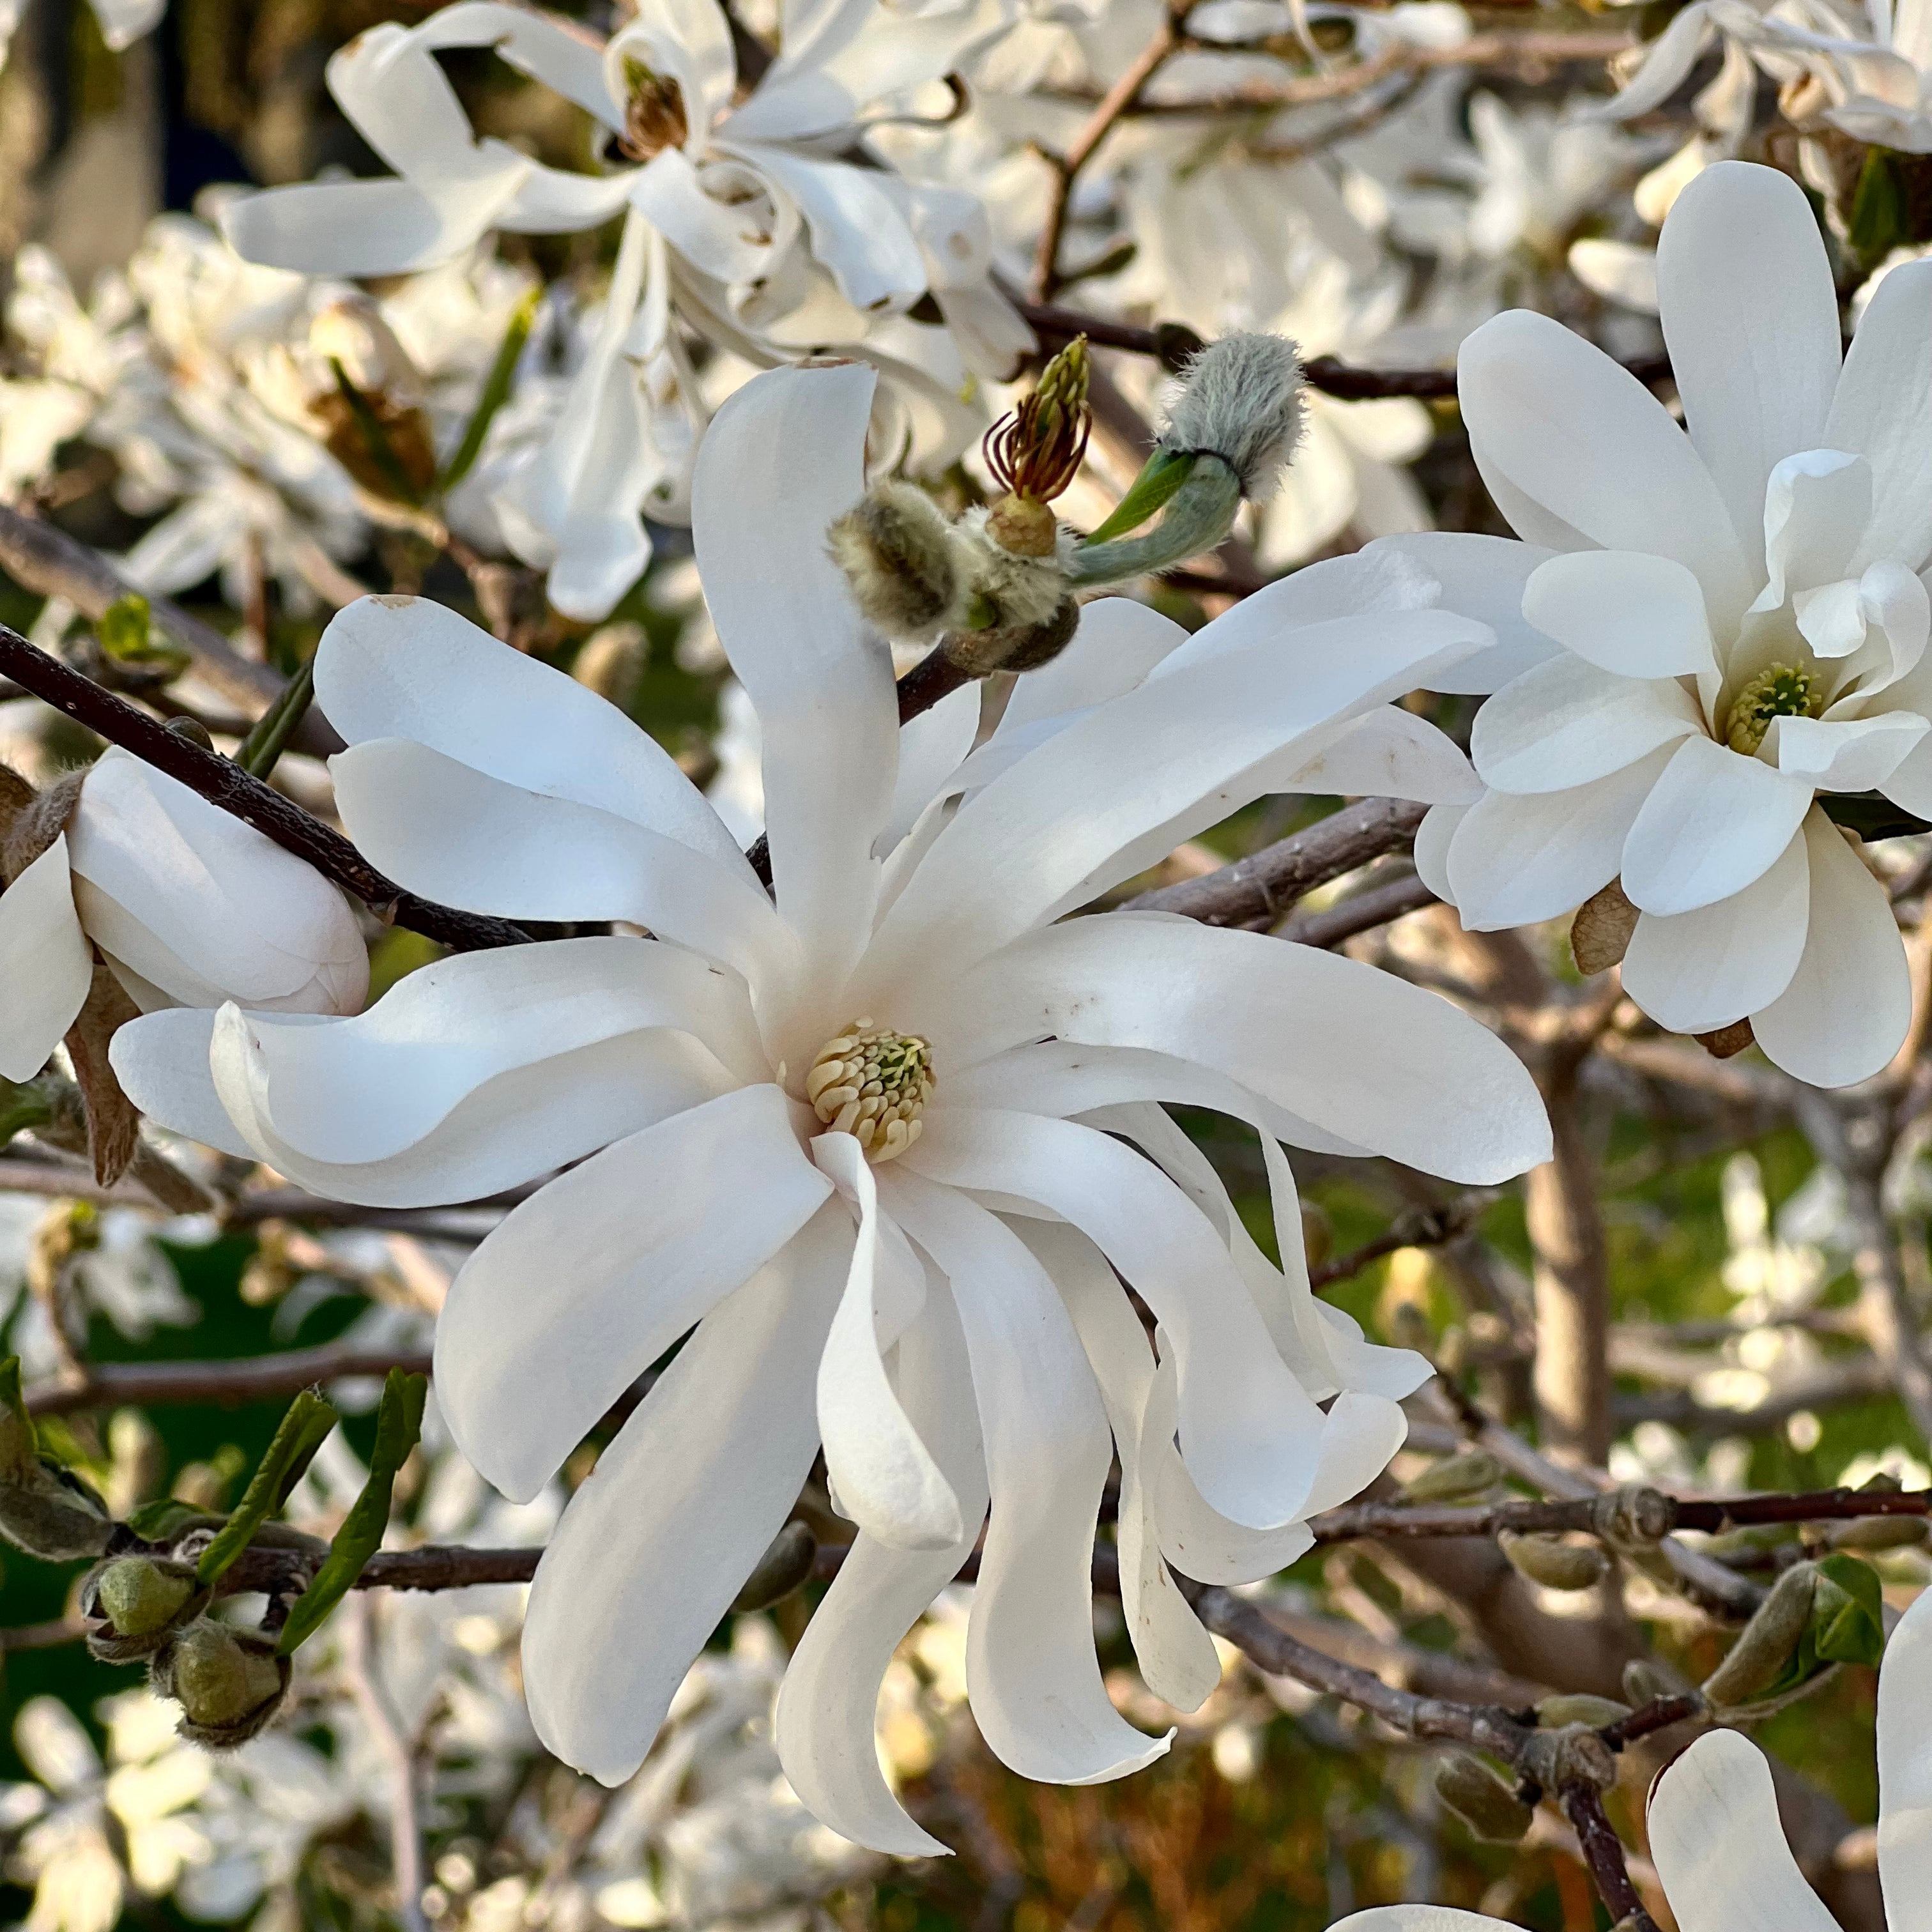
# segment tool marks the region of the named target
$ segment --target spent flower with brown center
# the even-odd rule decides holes
[[[674,77],[656,72],[641,61],[632,57],[622,64],[626,86],[625,128],[619,142],[628,156],[646,161],[667,148],[682,146],[688,136],[688,122],[681,86]]]
[[[987,527],[998,542],[1016,554],[1044,556],[1053,552],[1057,536],[1057,524],[1046,506],[1070,486],[1082,461],[1093,420],[1088,397],[1090,367],[1087,339],[1078,336],[1048,362],[1033,393],[988,432],[982,446],[988,465],[1007,494],[992,507]]]

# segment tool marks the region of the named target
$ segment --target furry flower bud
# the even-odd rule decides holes
[[[1601,1580],[1609,1566],[1602,1551],[1592,1544],[1571,1544],[1555,1536],[1516,1534],[1504,1531],[1497,1539],[1507,1561],[1522,1576],[1541,1586],[1561,1592],[1576,1592],[1591,1588]]]
[[[1530,1828],[1534,1815],[1532,1808],[1484,1763],[1471,1755],[1459,1753],[1442,1759],[1433,1774],[1435,1788],[1442,1801],[1461,1818],[1474,1837],[1490,1843],[1509,1844],[1520,1842]]]
[[[83,1582],[80,1598],[82,1615],[89,1621],[86,1640],[90,1652],[102,1662],[124,1663],[151,1655],[166,1642],[170,1634],[198,1616],[208,1601],[208,1592],[198,1588],[192,1568],[135,1555],[112,1559],[98,1568]]]
[[[1502,1481],[1502,1466],[1490,1453],[1478,1448],[1440,1461],[1409,1483],[1405,1488],[1406,1499],[1414,1503],[1444,1503],[1462,1501],[1484,1492]]]
[[[260,1732],[273,1719],[286,1694],[290,1673],[289,1660],[277,1656],[272,1640],[205,1619],[191,1625],[154,1658],[151,1676],[157,1693],[178,1702],[183,1713],[178,1727],[182,1736],[212,1750],[233,1749]]]
[[[1631,1706],[1616,1700],[1587,1694],[1563,1694],[1544,1700],[1536,1707],[1538,1722],[1542,1726],[1556,1730],[1580,1724],[1597,1730],[1631,1714]]]
[[[1833,1526],[1828,1540],[1834,1548],[1872,1552],[1906,1547],[1925,1543],[1928,1531],[1926,1518],[1911,1516],[1878,1516],[1844,1522]]]
[[[952,525],[932,499],[910,484],[889,481],[874,485],[854,508],[836,520],[827,530],[827,547],[866,619],[890,638],[913,644],[934,643],[954,617],[962,596],[962,572]]]
[[[1811,1616],[1817,1571],[1810,1563],[1799,1563],[1784,1571],[1724,1659],[1701,1688],[1712,1706],[1721,1708],[1748,1703],[1778,1678],[1796,1648]]]
[[[1201,350],[1186,365],[1160,441],[1165,448],[1220,456],[1239,478],[1243,497],[1258,501],[1271,494],[1281,470],[1291,458],[1304,428],[1302,369],[1295,345],[1282,337],[1244,332],[1225,337]]]

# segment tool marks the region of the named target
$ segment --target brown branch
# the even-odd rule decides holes
[[[1406,801],[1372,798],[1348,806],[1304,830],[1209,874],[1140,894],[1126,903],[1124,910],[1166,911],[1222,927],[1272,922],[1307,892],[1385,853],[1409,846],[1428,806]]]
[[[1497,1197],[1493,1191],[1474,1192],[1450,1204],[1414,1209],[1401,1214],[1384,1233],[1352,1251],[1310,1270],[1311,1285],[1317,1288],[1350,1277],[1373,1262],[1406,1247],[1427,1248],[1442,1246],[1461,1237]]]
[[[101,555],[42,519],[0,504],[0,568],[31,592],[64,600],[89,619],[98,620],[113,603],[136,590]],[[265,710],[280,695],[286,681],[269,665],[242,656],[222,634],[165,597],[145,592],[153,623],[191,656],[197,675],[230,701],[246,708],[251,717]],[[310,711],[292,740],[296,748],[321,756],[341,748],[341,742],[318,714]]]
[[[1626,1850],[1604,1812],[1601,1793],[1592,1784],[1580,1780],[1564,1783],[1557,1792],[1559,1806],[1576,1832],[1584,1864],[1610,1916],[1615,1932],[1657,1932],[1657,1928],[1629,1874]]]
[[[118,1406],[152,1403],[203,1403],[232,1406],[294,1395],[310,1384],[354,1376],[382,1377],[392,1366],[427,1374],[431,1361],[428,1354],[364,1349],[332,1344],[271,1355],[222,1360],[91,1364],[84,1381],[55,1378],[35,1384],[24,1391],[28,1408],[35,1416],[52,1416]]]
[[[526,942],[530,935],[511,922],[442,906],[406,892],[368,863],[348,840],[228,759],[170,730],[157,719],[96,684],[5,626],[0,626],[0,671],[54,707],[184,784],[256,830],[392,922],[460,950],[477,950]]]
[[[1297,914],[1278,927],[1277,936],[1288,941],[1328,949],[1361,933],[1382,926],[1438,902],[1418,874],[1406,872],[1400,876],[1371,884],[1335,904],[1316,910]]]

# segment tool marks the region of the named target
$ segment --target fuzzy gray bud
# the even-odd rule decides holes
[[[1489,1452],[1477,1448],[1438,1462],[1406,1486],[1405,1498],[1412,1503],[1445,1503],[1462,1501],[1486,1492],[1501,1482],[1503,1473],[1500,1464]]]
[[[1485,1841],[1502,1844],[1520,1843],[1533,1822],[1533,1810],[1488,1766],[1474,1756],[1459,1753],[1440,1760],[1434,1774],[1435,1789],[1444,1803],[1461,1818],[1474,1836]]]
[[[290,1674],[289,1660],[276,1656],[272,1642],[256,1634],[204,1620],[191,1625],[156,1657],[151,1672],[157,1694],[176,1700],[182,1706],[181,1736],[212,1750],[233,1749],[255,1736],[272,1720],[284,1698]]]
[[[1251,501],[1269,496],[1304,430],[1303,373],[1295,345],[1280,336],[1246,332],[1227,336],[1202,350],[1186,365],[1160,442],[1175,451],[1214,454],[1227,463],[1240,480],[1242,496]]]
[[[1593,1545],[1570,1544],[1556,1536],[1501,1532],[1497,1542],[1506,1558],[1520,1574],[1540,1586],[1562,1592],[1588,1589],[1602,1580],[1609,1566],[1602,1551]]]
[[[90,1652],[102,1662],[124,1663],[152,1654],[166,1642],[170,1632],[189,1623],[206,1607],[210,1594],[199,1587],[192,1568],[130,1554],[104,1562],[84,1580],[79,1598],[82,1614],[88,1619],[87,1641]]]
[[[1922,1516],[1897,1515],[1875,1516],[1846,1521],[1834,1525],[1828,1538],[1834,1548],[1874,1552],[1901,1548],[1922,1544],[1927,1540],[1927,1520]]]
[[[1712,1706],[1721,1708],[1746,1704],[1766,1690],[1780,1675],[1798,1644],[1811,1616],[1817,1572],[1811,1564],[1802,1562],[1784,1571],[1724,1659],[1701,1688]]]
[[[1562,1694],[1543,1700],[1535,1708],[1539,1726],[1555,1730],[1580,1724],[1598,1730],[1631,1714],[1631,1706],[1616,1700],[1588,1694]]]
[[[936,503],[911,484],[890,480],[872,486],[857,506],[832,523],[826,532],[829,552],[847,580],[862,616],[889,637],[909,643],[932,643],[951,622],[962,596],[961,574],[952,527]]]

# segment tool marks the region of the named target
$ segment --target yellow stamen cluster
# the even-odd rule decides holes
[[[913,1144],[922,1130],[922,1113],[935,1088],[927,1041],[874,1025],[869,1016],[860,1016],[821,1046],[806,1075],[806,1094],[819,1119],[833,1131],[851,1133],[874,1162],[892,1159]]]
[[[1773,719],[1782,716],[1818,717],[1824,708],[1826,697],[1822,681],[1814,674],[1796,667],[1773,664],[1756,675],[1742,688],[1731,706],[1726,721],[1725,740],[1731,749],[1748,755],[1754,754],[1761,746]]]

